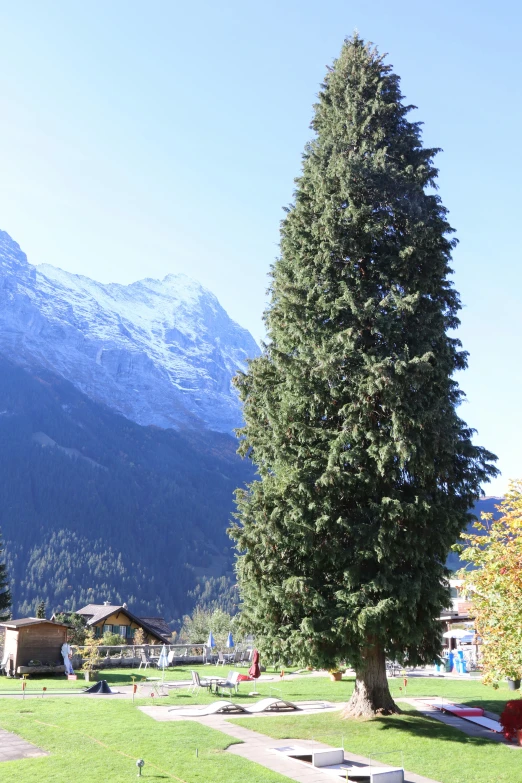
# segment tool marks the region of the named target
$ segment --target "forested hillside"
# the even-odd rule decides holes
[[[496,506],[500,504],[502,498],[493,496],[488,496],[481,499],[476,505],[473,511],[479,520],[482,513],[492,513],[494,518],[498,518],[500,513],[496,510]],[[467,564],[466,561],[462,561],[456,552],[451,552],[447,559],[446,566],[452,571],[457,571]],[[468,524],[468,531],[476,533],[480,532],[473,528],[473,523]]]
[[[71,609],[90,602],[127,602],[134,611],[149,615],[164,615],[168,621],[179,619],[208,588],[202,578],[230,575],[232,559],[230,542],[225,532],[233,509],[233,490],[252,478],[252,468],[235,454],[236,444],[233,437],[209,431],[187,432],[140,426],[83,395],[68,382],[44,370],[31,373],[0,357],[0,527],[5,540],[9,573],[13,581],[14,616],[34,614],[37,602],[44,599],[50,610]]]

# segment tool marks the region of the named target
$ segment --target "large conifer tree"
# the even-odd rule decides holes
[[[9,588],[9,583],[6,566],[2,561],[3,550],[1,534],[0,537],[0,622],[3,622],[11,618],[11,596]]]
[[[236,381],[244,403],[245,422],[240,450],[257,464],[260,479],[238,494],[238,520],[231,531],[240,554],[238,568],[245,624],[257,634],[261,648],[268,654],[329,667],[344,659],[355,667],[358,679],[347,714],[395,711],[385,676],[385,657],[413,664],[432,662],[440,651],[440,610],[450,603],[444,563],[449,549],[467,523],[482,482],[495,473],[494,456],[471,443],[472,431],[455,413],[462,396],[452,375],[466,366],[466,355],[450,332],[458,325],[459,298],[448,278],[453,241],[444,206],[433,189],[437,172],[432,162],[437,150],[422,148],[419,124],[408,121],[397,77],[374,48],[357,36],[346,41],[340,56],[324,79],[312,125],[316,137],[305,148],[302,174],[296,182],[295,200],[281,226],[281,256],[272,269],[271,301],[265,316],[269,340],[263,352]]]

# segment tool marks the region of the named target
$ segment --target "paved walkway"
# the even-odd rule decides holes
[[[27,758],[32,758],[49,755],[47,753],[36,746],[24,740],[17,735],[4,730],[0,728],[0,762],[19,760]]]
[[[258,764],[300,783],[325,783],[329,778],[326,774],[311,766],[283,756],[275,751],[274,746],[291,744],[292,740],[278,740],[230,722],[229,716],[219,715],[185,718],[182,711],[168,712],[168,707],[159,706],[139,707],[141,711],[158,721],[192,720],[240,740],[242,744],[229,745],[228,751]],[[365,766],[371,763],[369,759],[345,751],[345,759],[355,766]],[[410,772],[405,772],[405,783],[436,783],[438,782]],[[297,740],[299,746],[314,749],[330,747],[322,743],[315,741]],[[276,716],[266,713],[250,717],[262,717],[268,720]],[[341,709],[345,704],[335,704],[336,709]],[[309,711],[304,710],[295,715],[302,715]],[[313,710],[314,715],[323,710]],[[375,766],[379,765],[377,761],[372,761]],[[248,718],[248,716],[239,715],[237,717]]]

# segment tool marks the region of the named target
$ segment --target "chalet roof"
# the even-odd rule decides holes
[[[49,624],[62,627],[67,627],[67,625],[63,623],[55,622],[47,619],[41,618],[24,618],[22,619],[5,621],[4,623],[0,623],[0,627],[1,626],[8,628],[17,628],[39,624]]]
[[[133,621],[158,638],[163,642],[168,643],[171,635],[171,630],[166,623],[163,618],[140,618],[135,615],[127,608],[123,606],[89,604],[76,612],[87,618],[87,626],[91,626],[95,625],[113,614],[120,612],[125,614]]]
[[[87,625],[93,625],[111,615],[119,611],[128,612],[123,606],[107,605],[99,605],[91,604],[79,610],[76,613],[87,618]]]
[[[173,631],[163,617],[140,617],[139,620],[144,623],[153,629],[162,636],[170,637]]]

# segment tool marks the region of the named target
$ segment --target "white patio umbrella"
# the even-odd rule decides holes
[[[461,639],[466,636],[470,634],[469,630],[461,629],[453,629],[444,633],[443,634],[443,638],[450,638]]]
[[[164,644],[161,650],[160,655],[158,661],[158,668],[162,668],[163,671],[162,676],[162,680],[164,680],[164,676],[165,670],[168,666],[168,659],[167,652],[165,644]]]

